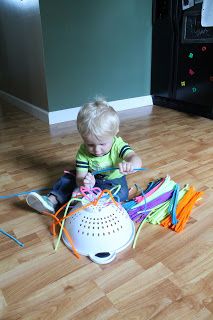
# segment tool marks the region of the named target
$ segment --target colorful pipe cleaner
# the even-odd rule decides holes
[[[152,224],[159,224],[176,232],[181,232],[185,227],[193,207],[198,199],[199,200],[203,194],[203,192],[197,192],[193,186],[186,185],[181,189],[179,185],[172,180],[167,175],[166,177],[150,182],[144,192],[139,196],[130,201],[123,204],[124,207],[127,211],[131,219],[140,225],[137,231],[133,245],[135,249],[137,239],[144,223],[148,222]]]

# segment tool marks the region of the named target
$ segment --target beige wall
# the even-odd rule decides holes
[[[0,0],[0,85],[0,90],[39,107],[48,110],[47,94],[46,90],[44,64],[43,51],[43,46],[41,26],[39,6],[39,0]]]

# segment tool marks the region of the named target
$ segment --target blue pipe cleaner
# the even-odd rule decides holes
[[[119,170],[119,167],[112,167],[110,168],[109,168],[98,170],[92,172],[92,175],[100,174],[100,173],[109,171],[118,170]],[[135,168],[132,170],[140,171],[149,170],[146,168]]]
[[[8,199],[13,197],[17,197],[19,196],[28,194],[32,192],[38,192],[46,190],[50,190],[50,188],[40,188],[42,189],[30,190],[32,191],[23,192],[15,194],[12,194],[4,196],[0,196],[0,199]]]
[[[17,239],[13,236],[8,233],[2,229],[0,227],[0,232],[8,237],[17,243],[19,246],[24,247],[24,244]]]
[[[162,178],[161,178],[159,179],[158,179],[155,181],[150,182],[144,192],[144,194],[148,193],[149,191],[159,184],[162,180]]]
[[[176,225],[179,221],[176,216],[176,211],[177,207],[178,199],[180,188],[178,184],[177,183],[174,187],[173,192],[172,198],[171,198],[169,206],[168,211],[171,215],[172,223],[174,225]]]
[[[131,209],[136,203],[134,200],[131,200],[122,204],[123,208],[127,211]]]

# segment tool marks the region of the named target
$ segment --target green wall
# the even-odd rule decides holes
[[[105,96],[109,101],[149,95],[150,91],[151,49],[151,0],[89,0],[40,0],[40,8],[44,48],[46,76],[46,81],[48,96],[49,112],[74,107],[78,107],[98,94]]]

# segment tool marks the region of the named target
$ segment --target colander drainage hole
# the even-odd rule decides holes
[[[95,254],[95,256],[99,257],[100,258],[104,258],[110,256],[110,253],[108,252],[103,252]]]

